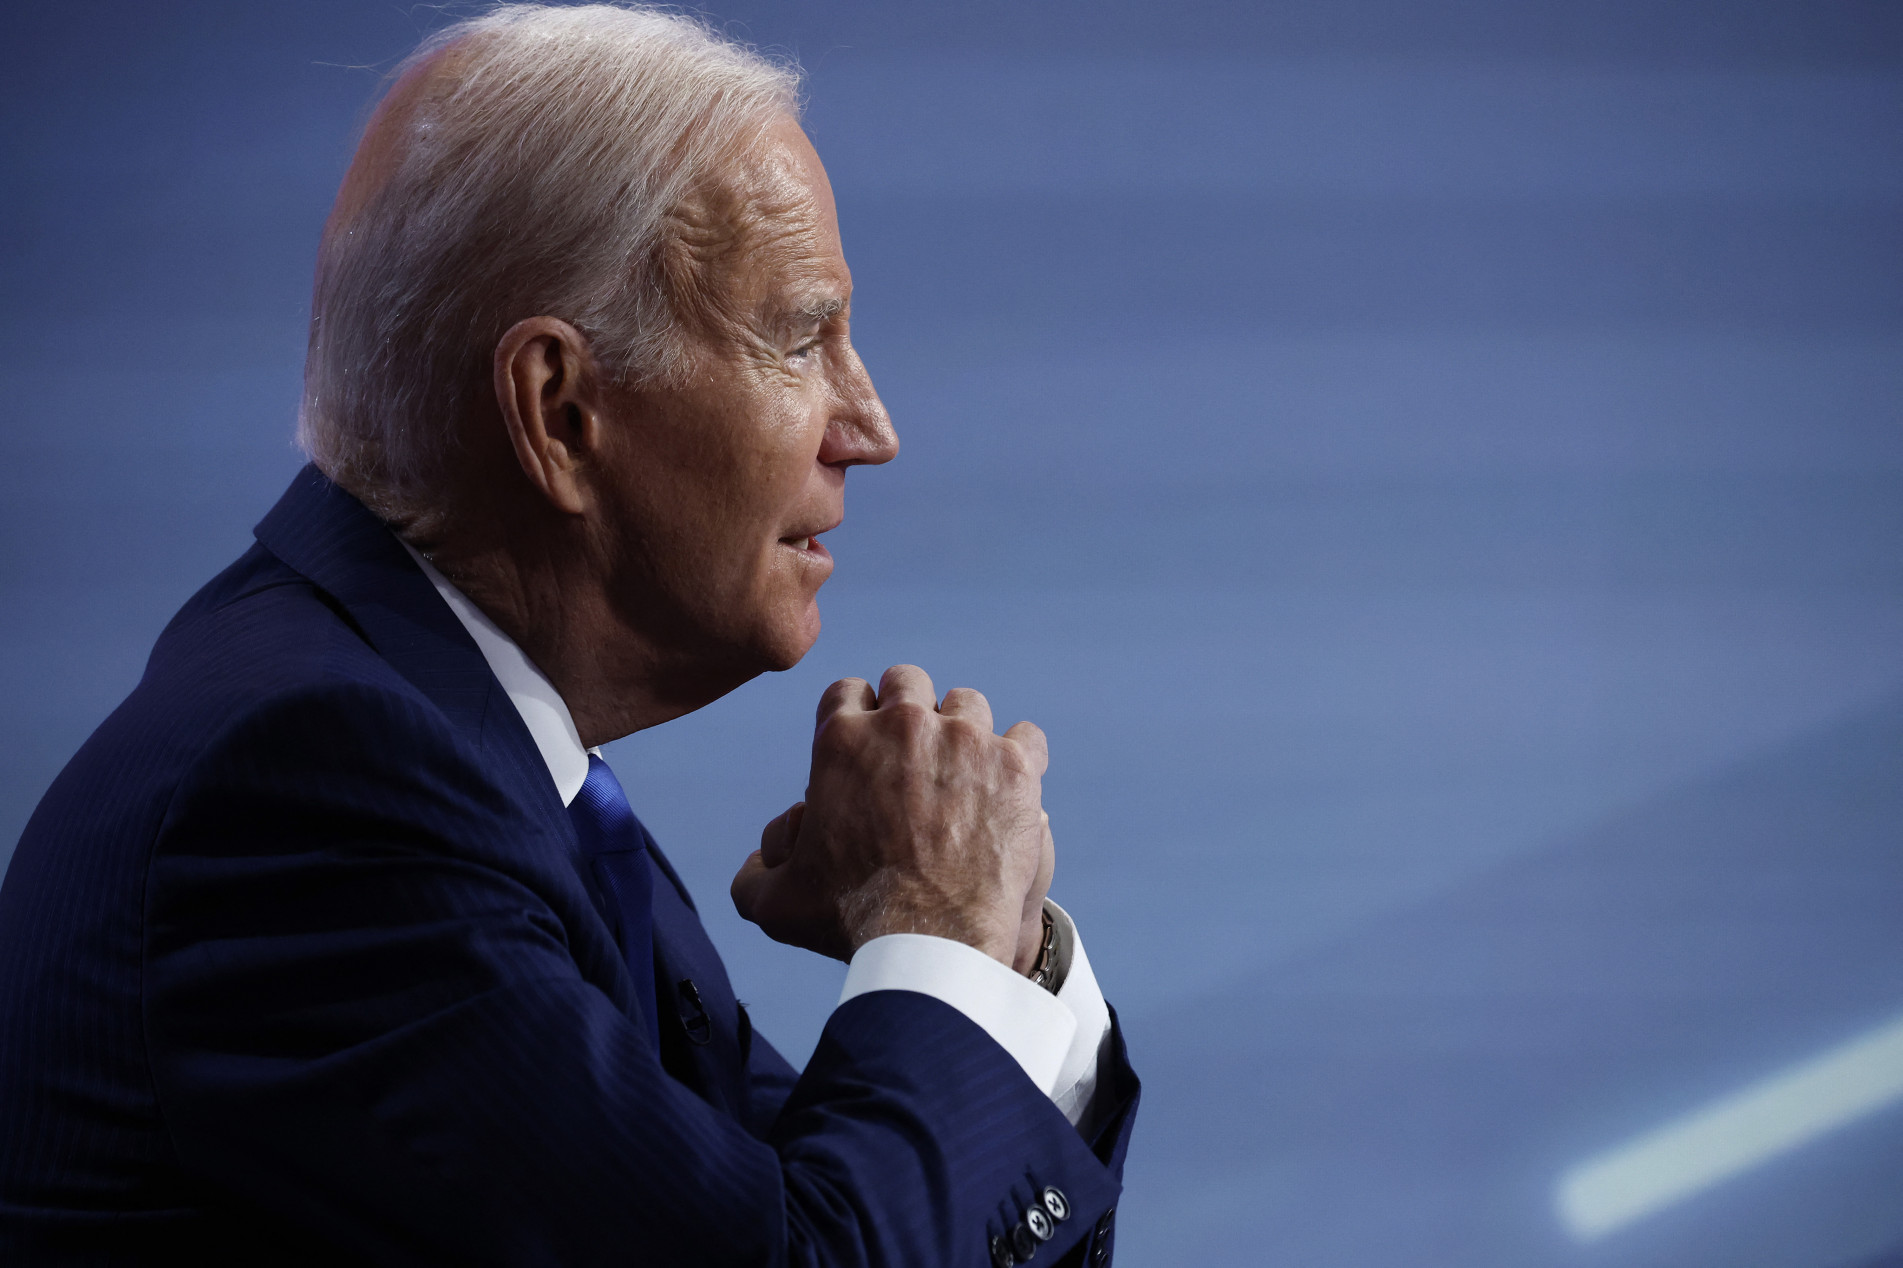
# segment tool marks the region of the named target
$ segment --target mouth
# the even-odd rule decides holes
[[[837,524],[810,533],[794,535],[780,538],[779,544],[798,553],[808,559],[815,561],[831,561],[832,557],[827,549],[819,540],[819,534],[828,531]]]

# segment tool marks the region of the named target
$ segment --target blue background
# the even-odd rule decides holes
[[[1128,5],[1024,1],[1007,4],[729,4],[737,33],[798,54],[810,72],[810,131],[832,174],[857,287],[855,333],[905,440],[896,465],[855,474],[821,641],[803,665],[609,752],[641,811],[681,865],[762,1028],[796,1059],[810,1050],[842,970],[770,943],[730,913],[726,877],[803,784],[811,706],[827,681],[909,659],[1048,729],[1059,880],[1148,1083],[1121,1220],[1124,1264],[1861,1266],[1903,1253],[1903,1107],[1894,1106],[1596,1242],[1568,1238],[1552,1204],[1556,1178],[1581,1159],[1903,1014],[1903,14],[1895,4],[1456,2]],[[378,75],[441,15],[434,6],[325,3],[14,6],[3,53],[5,197],[0,203],[0,851],[73,749],[128,689],[168,614],[232,556],[301,460],[290,445],[316,237]]]

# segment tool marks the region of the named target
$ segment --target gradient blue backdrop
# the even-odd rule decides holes
[[[810,132],[831,170],[858,288],[854,331],[905,439],[896,465],[854,474],[821,643],[800,667],[609,752],[642,813],[678,859],[760,1024],[795,1058],[810,1050],[842,970],[768,942],[730,913],[725,882],[767,820],[801,793],[811,705],[827,681],[911,659],[1049,730],[1059,879],[1148,1082],[1121,1224],[1127,1264],[1859,1266],[1903,1252],[1903,1110],[1893,1107],[1595,1243],[1574,1243],[1554,1214],[1554,1179],[1577,1160],[1903,1014],[1903,15],[1895,4],[1363,0],[1337,4],[735,3],[717,14],[810,70]],[[290,447],[316,235],[379,74],[442,15],[437,6],[324,2],[13,5],[6,22],[0,292],[0,852],[71,751],[135,681],[152,638],[180,601],[233,556],[301,459]]]

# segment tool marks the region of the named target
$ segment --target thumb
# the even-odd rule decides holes
[[[763,830],[758,854],[763,865],[768,868],[780,866],[790,857],[803,820],[805,805],[804,801],[794,803],[789,809],[768,823]]]
[[[758,923],[758,914],[767,890],[771,887],[772,879],[762,858],[762,851],[757,850],[750,853],[737,872],[730,886],[730,895],[739,915],[750,922]]]

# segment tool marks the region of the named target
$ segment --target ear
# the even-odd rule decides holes
[[[588,508],[588,475],[599,459],[604,430],[600,412],[600,376],[584,335],[567,322],[539,315],[516,323],[500,339],[493,354],[494,388],[501,415],[522,471],[556,509],[578,515]]]

